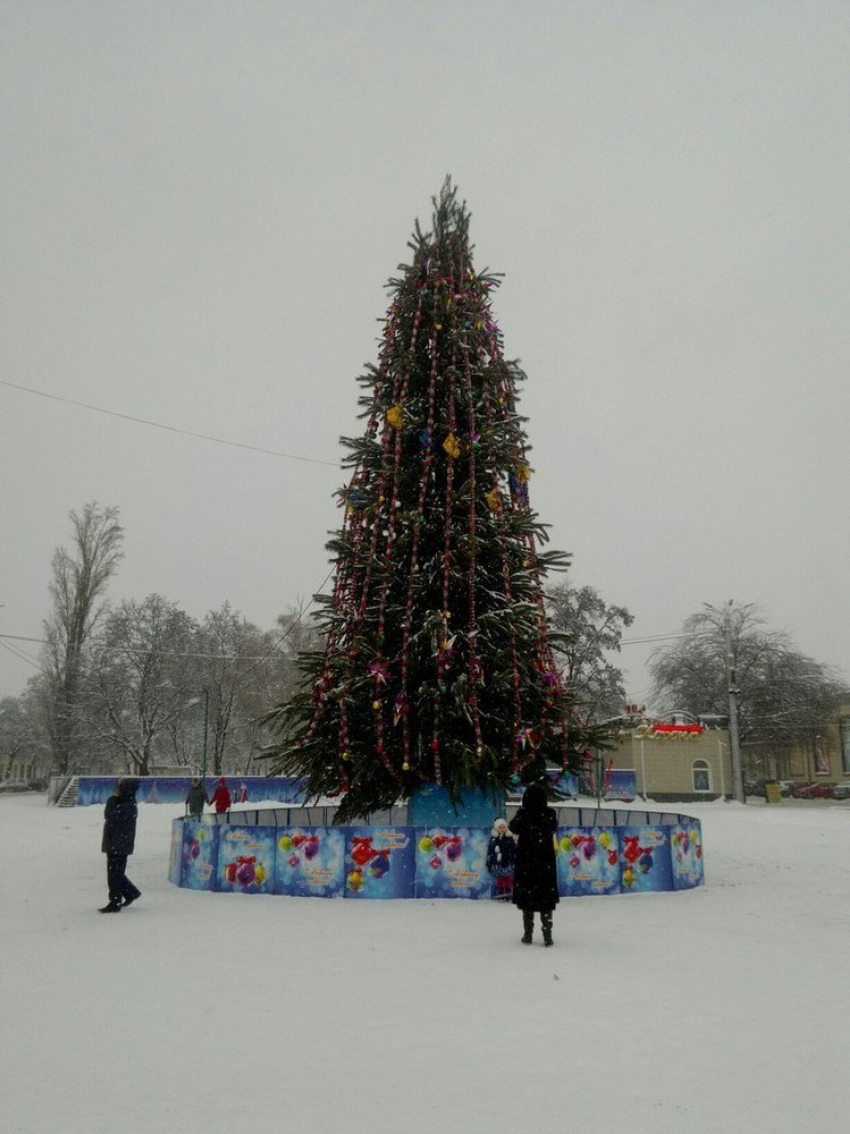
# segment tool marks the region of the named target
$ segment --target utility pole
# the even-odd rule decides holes
[[[739,691],[737,687],[736,661],[732,646],[730,617],[732,604],[730,599],[725,612],[724,624],[726,655],[726,670],[729,706],[729,724],[734,800],[745,804],[745,798],[739,740],[737,708],[737,698]]]
[[[209,708],[209,688],[204,688],[204,722],[203,745],[202,782],[205,786],[206,781],[208,742]]]

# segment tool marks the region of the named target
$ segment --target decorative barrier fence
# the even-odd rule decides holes
[[[286,803],[303,801],[301,781],[294,777],[226,776],[225,780],[234,803],[243,803],[260,800],[277,800]],[[190,776],[154,776],[150,777],[136,777],[138,785],[136,797],[138,803],[183,803],[192,781]],[[114,790],[118,776],[80,776],[77,783],[76,806],[104,804]],[[218,782],[219,776],[207,776],[204,781],[205,791],[211,796]]]
[[[297,777],[225,776],[225,780],[234,805],[260,801],[279,801],[283,803],[303,803],[304,799],[301,782]],[[191,783],[190,776],[149,776],[136,778],[138,785],[136,796],[138,803],[183,803]],[[78,776],[76,782],[75,805],[80,806],[104,804],[114,790],[118,776]],[[605,774],[604,794],[605,800],[630,802],[636,797],[635,774],[632,770],[609,769]],[[550,786],[554,794],[562,799],[576,799],[582,787],[576,775],[560,774],[550,779]],[[207,776],[204,781],[205,792],[211,797],[220,777]]]
[[[279,809],[229,814],[227,822],[175,820],[172,826],[169,881],[190,889],[291,896],[366,899],[458,898],[485,899],[493,895],[493,882],[484,864],[491,829],[480,827],[413,827],[396,824],[361,826],[314,825],[319,809]],[[559,892],[563,897],[689,889],[705,882],[700,821],[684,815],[562,807],[555,843]]]

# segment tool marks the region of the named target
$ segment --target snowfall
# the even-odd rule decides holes
[[[51,809],[42,795],[0,796],[0,1126],[5,1134],[193,1134],[266,1129],[328,1134],[515,1131],[521,1134],[693,1132],[845,1132],[850,1111],[850,803],[668,804],[702,820],[707,884],[691,891],[563,899],[555,913],[555,948],[520,944],[521,917],[513,907],[482,901],[354,901],[194,892],[167,882],[171,822],[183,809],[168,805],[141,805],[136,846],[127,871],[144,895],[131,909],[105,917],[105,858],[100,852],[102,808]]]

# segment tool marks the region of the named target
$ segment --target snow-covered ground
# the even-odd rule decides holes
[[[703,822],[707,884],[697,891],[563,900],[555,914],[555,949],[521,946],[519,913],[491,902],[366,902],[200,893],[177,889],[166,881],[170,823],[181,807],[141,806],[136,852],[127,871],[144,893],[135,907],[110,918],[95,913],[106,898],[100,807],[58,811],[40,797],[0,797],[0,1126],[6,1134],[180,1134],[289,1130],[312,1134],[359,1134],[516,1131],[520,1134],[692,1132],[844,1134],[850,1109],[850,806],[843,804],[682,805]]]

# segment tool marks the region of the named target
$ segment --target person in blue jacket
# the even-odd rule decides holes
[[[495,821],[487,849],[486,860],[486,868],[495,879],[496,885],[496,900],[510,902],[512,894],[516,845],[508,830],[507,822],[501,817]]]
[[[133,854],[135,838],[137,815],[136,793],[139,781],[132,779],[118,779],[113,793],[107,801],[104,814],[105,818],[101,851],[107,855],[107,874],[109,903],[98,912],[105,913],[119,912],[141,896],[141,892],[126,876],[127,857]]]

